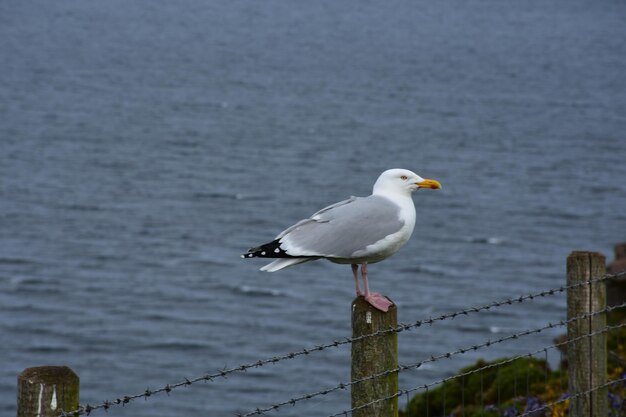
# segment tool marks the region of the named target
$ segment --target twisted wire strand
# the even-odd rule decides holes
[[[377,399],[353,408],[330,415],[327,417],[333,417],[346,416],[358,410],[369,407],[375,404],[393,399],[420,390],[427,390],[433,387],[458,378],[463,378],[470,375],[511,363],[517,360],[525,358],[529,358],[552,349],[555,349],[583,339],[588,338],[614,330],[621,328],[626,327],[626,323],[622,323],[618,325],[608,326],[602,329],[548,346],[529,353],[519,355],[493,363],[471,370],[448,377],[412,388],[399,391],[386,397]]]
[[[626,307],[626,301],[624,303],[593,312],[574,317],[567,320],[562,320],[556,323],[550,323],[541,327],[527,330],[502,337],[495,340],[488,340],[482,343],[459,349],[434,356],[410,365],[399,365],[398,367],[369,375],[365,377],[353,380],[347,383],[340,383],[334,387],[303,395],[263,408],[258,408],[245,414],[237,414],[238,417],[249,417],[255,415],[260,415],[272,410],[275,410],[286,405],[294,405],[299,402],[311,399],[318,396],[325,395],[335,391],[342,390],[361,383],[404,371],[412,369],[417,369],[425,364],[435,362],[444,359],[448,359],[454,356],[466,353],[470,351],[474,351],[528,335],[540,333],[548,329],[564,326],[575,321],[582,320],[612,311],[617,309]]]
[[[337,340],[310,348],[288,353],[225,369],[213,373],[209,373],[193,378],[186,378],[182,381],[172,384],[167,384],[160,388],[152,390],[148,388],[143,392],[132,395],[125,395],[113,400],[106,400],[96,405],[85,404],[74,410],[60,413],[58,417],[71,417],[83,415],[88,415],[93,411],[101,409],[106,410],[116,405],[125,405],[138,398],[146,399],[154,394],[169,393],[174,389],[200,382],[208,382],[225,377],[233,373],[245,372],[249,369],[261,367],[268,364],[272,364],[317,352],[353,343],[359,341],[392,333],[397,333],[426,325],[432,325],[436,322],[485,311],[503,306],[522,303],[536,298],[549,296],[564,292],[570,289],[578,288],[609,280],[626,276],[626,271],[614,274],[609,274],[593,279],[551,289],[493,302],[483,305],[447,313],[406,324],[401,323],[396,326],[381,330],[368,334]]]

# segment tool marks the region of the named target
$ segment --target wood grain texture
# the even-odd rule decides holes
[[[397,333],[393,332],[382,336],[368,338],[352,343],[352,366],[351,379],[355,380],[398,367],[398,350]],[[397,307],[393,304],[386,314],[374,308],[361,297],[357,297],[352,304],[352,321],[353,337],[374,333],[397,325]],[[398,373],[394,372],[386,376],[356,384],[352,386],[352,407],[356,407],[372,401],[392,395],[398,391]],[[352,413],[352,417],[398,417],[398,397],[387,401],[380,402]]]
[[[568,339],[584,337],[568,346],[569,378],[569,394],[572,395],[592,389],[605,383],[607,374],[606,333],[590,337],[583,336],[601,330],[606,327],[606,314],[601,314],[586,319],[576,320],[568,324]],[[606,289],[603,281],[589,285],[585,285],[575,288],[569,289],[567,295],[567,314],[568,320],[572,318],[604,309],[606,305]],[[593,252],[572,252],[567,259],[567,284],[571,285],[603,276],[606,270],[605,265],[605,257],[601,254]],[[588,395],[570,399],[570,417],[581,417],[604,416],[608,415],[608,399],[607,388],[602,388]]]
[[[56,417],[63,411],[69,411],[76,410],[79,405],[79,377],[69,368],[65,366],[39,366],[25,369],[18,377],[17,417]]]

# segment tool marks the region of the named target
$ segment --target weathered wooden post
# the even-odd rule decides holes
[[[606,314],[599,314],[591,317],[570,322],[567,329],[568,339],[583,338],[568,345],[569,394],[573,395],[591,390],[606,383],[607,373],[606,332],[589,337],[583,337],[606,328]],[[606,307],[606,291],[604,282],[596,282],[591,284],[568,289],[567,296],[567,315],[569,319],[601,310]],[[593,252],[572,252],[567,259],[567,285],[572,285],[602,277],[605,273],[605,258],[602,254]],[[608,398],[607,387],[593,391],[589,394],[570,398],[570,417],[581,417],[608,416]]]
[[[391,332],[384,335],[366,338],[352,343],[352,366],[351,377],[353,381],[398,367],[398,353],[397,332]],[[378,331],[396,327],[397,323],[397,309],[394,304],[390,307],[388,312],[384,313],[374,308],[361,296],[355,299],[352,304],[352,321],[353,337],[374,333]],[[352,408],[357,407],[375,400],[388,397],[398,392],[398,372],[393,372],[388,375],[359,383],[351,387]],[[352,417],[398,417],[398,398],[396,397],[390,400],[383,401],[353,412]]]
[[[614,249],[614,256],[615,258],[613,262],[607,266],[607,272],[611,274],[615,274],[622,271],[626,270],[626,242],[615,244]]]
[[[72,411],[78,409],[79,403],[79,377],[69,368],[65,366],[39,366],[25,369],[18,377],[17,417],[56,417],[63,411]]]
[[[608,281],[606,285],[607,291],[607,306],[613,306],[623,303],[626,299],[626,280],[625,276],[620,278]],[[612,274],[616,274],[626,270],[626,242],[622,242],[614,246],[614,251],[615,257],[614,261],[607,265],[607,273]]]

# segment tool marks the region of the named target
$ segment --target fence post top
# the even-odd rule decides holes
[[[365,300],[364,296],[360,295],[355,298],[352,302],[352,309],[353,313],[357,308],[360,311],[371,311],[376,313],[385,314],[392,312],[397,309],[395,302],[388,297],[384,296],[392,303],[389,309],[386,313],[379,310],[374,307],[368,302]]]
[[[578,250],[576,251],[572,251],[568,257],[569,258],[573,258],[586,257],[590,256],[593,257],[598,257],[604,259],[605,259],[605,257],[602,253],[593,251],[582,251]]]
[[[33,367],[27,368],[19,374],[18,379],[23,380],[27,380],[31,383],[44,383],[48,382],[57,383],[61,381],[68,383],[72,383],[79,380],[79,378],[73,370],[66,366],[41,366],[37,367]]]
[[[615,259],[617,260],[619,259],[626,258],[626,242],[622,242],[617,244],[614,246],[614,251]]]

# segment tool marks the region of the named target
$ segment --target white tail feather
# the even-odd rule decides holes
[[[260,268],[261,271],[270,272],[274,272],[280,270],[284,268],[298,264],[312,260],[316,258],[283,258],[274,261]]]

